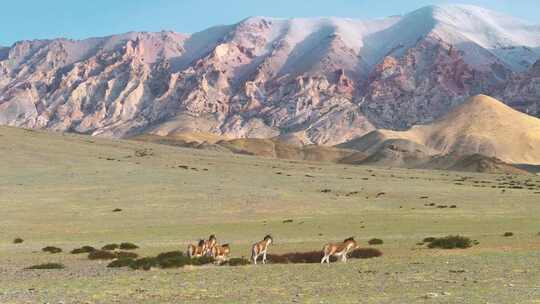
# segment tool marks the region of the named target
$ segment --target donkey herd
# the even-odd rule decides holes
[[[223,263],[229,261],[231,250],[229,244],[218,245],[217,239],[215,235],[211,235],[207,240],[200,240],[197,245],[192,244],[188,245],[187,253],[190,258],[201,257],[206,256],[214,258],[217,263]],[[359,247],[353,237],[350,237],[339,243],[328,243],[324,245],[322,251],[324,253],[320,263],[330,263],[330,257],[334,256],[341,259],[342,263],[347,261],[347,255],[353,250]],[[262,240],[252,245],[251,250],[251,260],[255,265],[260,256],[262,258],[262,263],[266,265],[267,259],[267,252],[269,247],[273,242],[272,236],[266,235]]]

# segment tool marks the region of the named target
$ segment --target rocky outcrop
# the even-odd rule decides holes
[[[507,85],[503,86],[500,90],[497,91],[496,96],[506,101],[508,105],[512,106],[512,107],[530,115],[540,117],[540,59],[527,71],[523,73],[517,73],[509,80]]]

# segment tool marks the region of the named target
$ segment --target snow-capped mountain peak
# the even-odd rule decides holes
[[[0,124],[81,132],[97,135],[119,137],[149,130],[160,134],[184,130],[216,133],[233,137],[268,137],[288,135],[306,143],[335,144],[363,134],[377,127],[398,129],[433,120],[472,95],[485,93],[499,97],[526,113],[540,113],[538,104],[537,69],[531,66],[540,59],[540,27],[478,7],[455,5],[425,7],[404,15],[372,20],[330,17],[285,19],[266,17],[249,17],[235,24],[216,26],[197,33],[183,34],[167,31],[157,33],[137,32],[80,40],[61,39],[21,41],[8,48],[0,48]],[[524,99],[516,94],[524,86],[530,94]]]

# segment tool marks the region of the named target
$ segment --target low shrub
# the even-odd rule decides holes
[[[287,257],[288,256],[283,255],[273,254],[267,254],[267,259],[268,259],[270,263],[279,264],[285,264],[290,263],[290,262]]]
[[[207,256],[204,256],[200,257],[191,259],[191,265],[203,265],[210,264],[215,262],[215,259],[212,257]]]
[[[143,257],[145,258],[140,258],[132,261],[129,266],[131,268],[135,270],[140,269],[146,270],[150,270],[151,268],[156,267],[158,266],[158,262],[156,258],[154,257]]]
[[[512,232],[506,232],[502,235],[505,237],[509,237],[514,236],[514,233]]]
[[[88,253],[92,252],[96,250],[94,247],[90,246],[84,246],[80,248],[76,248],[74,249],[69,253],[73,254],[77,254]]]
[[[25,241],[21,238],[15,238],[13,241],[14,244],[20,244],[24,242]]]
[[[115,268],[130,267],[135,260],[130,258],[122,258],[113,261],[106,266],[110,268]]]
[[[120,246],[117,244],[108,244],[104,246],[100,249],[103,250],[112,251],[118,249]]]
[[[128,258],[130,259],[134,259],[138,258],[138,254],[131,252],[121,251],[116,253],[116,257],[119,259],[124,259]]]
[[[93,260],[109,260],[117,258],[117,254],[114,253],[109,251],[101,250],[96,250],[91,252],[90,252],[88,256],[88,259]]]
[[[160,259],[160,260],[164,259],[182,257],[188,257],[181,251],[172,251],[170,252],[166,252],[158,254],[156,258]]]
[[[184,266],[190,264],[191,260],[191,259],[182,252],[180,251],[173,251],[171,252],[167,252],[159,254],[156,258],[157,264],[162,268],[179,268]]]
[[[250,263],[251,262],[247,259],[243,258],[230,258],[228,262],[223,264],[223,265],[236,266],[240,266],[249,265]]]
[[[44,263],[46,264],[42,264],[31,266],[24,269],[34,270],[53,269],[63,269],[66,267],[62,264],[58,263]]]
[[[275,264],[302,263],[320,263],[323,256],[323,251],[311,251],[309,252],[303,252],[287,253],[279,255],[275,254],[271,254],[267,255],[268,261]],[[382,256],[382,252],[376,249],[372,248],[360,248],[353,251],[349,253],[348,257],[354,259],[361,258],[361,259],[377,257]],[[336,257],[332,256],[330,259],[331,263],[337,261]]]
[[[436,238],[434,237],[427,237],[423,239],[423,243],[429,243],[433,242]]]
[[[382,239],[374,238],[372,240],[371,238],[368,242],[369,245],[380,245],[384,243]]]
[[[361,248],[354,250],[350,253],[349,257],[351,258],[358,259],[363,259],[379,257],[383,255],[383,254],[380,250],[373,248]]]
[[[300,252],[290,253],[284,254],[284,255],[290,263],[320,263],[321,260],[324,254],[320,251],[311,251],[309,252]]]
[[[473,241],[469,238],[457,235],[444,237],[440,238],[436,238],[428,244],[429,248],[452,249],[460,248],[461,249],[465,249],[470,247],[473,245]]]
[[[120,208],[116,208],[111,211],[113,212],[120,212],[123,210]]]
[[[119,245],[119,247],[120,249],[125,250],[134,250],[139,248],[140,247],[132,243],[126,242],[124,242]]]
[[[146,257],[134,260],[129,266],[133,269],[139,269],[148,270],[153,267],[166,268],[178,268],[183,267],[187,265],[194,265],[198,266],[213,263],[215,260],[211,257],[206,257],[206,256],[195,258],[190,258],[181,251],[173,251],[159,254],[155,257]]]
[[[62,249],[57,247],[52,246],[48,246],[43,248],[42,249],[43,252],[47,252],[53,254],[59,253],[62,252]]]

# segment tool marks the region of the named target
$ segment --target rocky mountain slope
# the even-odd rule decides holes
[[[452,155],[456,157],[479,154],[489,157],[494,157],[509,163],[515,163],[540,164],[540,119],[525,114],[514,110],[501,102],[488,96],[480,95],[473,97],[441,118],[429,124],[414,126],[406,131],[379,130],[337,146],[341,148],[354,149],[372,155],[362,162],[376,164],[408,166],[416,166],[431,160],[432,156],[443,156]]]
[[[482,92],[500,98],[516,109],[538,117],[540,94],[540,26],[531,25],[497,13],[473,6],[429,6],[405,15],[370,21],[332,18],[294,19],[289,20],[261,17],[248,18],[237,24],[215,27],[190,35],[171,32],[149,33],[133,33],[76,41],[64,39],[21,41],[8,48],[0,48],[0,124],[32,128],[42,128],[111,137],[123,137],[146,133],[165,135],[187,132],[211,133],[230,138],[280,138],[294,144],[335,145],[363,135],[378,128],[406,129],[415,124],[431,122],[472,96]]]

